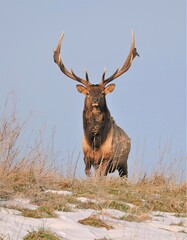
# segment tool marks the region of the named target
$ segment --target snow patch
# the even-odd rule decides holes
[[[69,240],[92,240],[106,238],[113,240],[130,240],[134,239],[139,240],[150,240],[185,239],[187,236],[187,218],[175,217],[173,213],[153,212],[150,215],[152,219],[141,223],[124,221],[119,219],[126,214],[118,210],[106,209],[100,211],[89,209],[78,209],[73,212],[66,212],[56,211],[58,218],[50,218],[36,219],[20,216],[20,211],[8,208],[8,206],[15,206],[17,205],[24,208],[36,208],[37,206],[30,204],[29,199],[22,199],[18,198],[10,201],[0,201],[0,236],[3,236],[5,240],[21,240],[27,235],[28,231],[37,230],[39,227],[44,226],[44,228],[50,229],[64,239]],[[87,225],[83,225],[78,222],[80,220],[88,217],[94,215],[115,228],[108,230],[105,228],[97,228]],[[47,190],[46,193],[53,193],[65,195],[72,195],[72,193],[68,191]],[[79,201],[86,202],[90,201],[91,199],[80,197],[82,198],[77,198]],[[183,224],[178,224],[182,221]]]
[[[45,193],[52,193],[62,195],[72,195],[72,192],[63,190],[46,190]]]

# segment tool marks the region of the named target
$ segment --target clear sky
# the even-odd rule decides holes
[[[143,0],[134,0],[130,1],[122,0],[67,0],[52,1],[46,0],[35,1],[13,0],[0,0],[0,111],[8,94],[13,93],[17,106],[17,114],[19,119],[25,119],[32,112],[34,116],[30,124],[34,135],[45,124],[48,136],[55,129],[55,148],[62,151],[60,158],[65,162],[69,155],[73,154],[75,160],[81,151],[77,175],[84,176],[84,168],[81,141],[83,132],[82,127],[82,115],[84,96],[78,93],[75,87],[76,83],[62,74],[53,60],[52,49],[56,47],[61,32],[65,32],[62,47],[61,55],[65,64],[68,69],[72,68],[77,75],[84,77],[84,68],[87,68],[91,82],[96,83],[100,82],[104,67],[108,68],[106,76],[114,72],[118,66],[122,65],[129,51],[131,42],[131,29],[134,29],[136,45],[140,57],[135,59],[129,71],[115,81],[116,85],[115,91],[107,96],[108,107],[117,124],[125,130],[131,139],[132,143],[131,153],[129,157],[129,174],[133,174],[134,168],[142,164],[146,171],[152,170],[157,162],[161,160],[165,161],[169,164],[176,159],[182,161],[185,169],[184,157],[186,153],[186,28],[186,0],[159,0],[155,1]]]

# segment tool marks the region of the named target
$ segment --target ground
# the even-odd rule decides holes
[[[143,240],[161,239],[187,239],[187,218],[181,214],[169,213],[157,211],[150,212],[152,213],[139,215],[139,219],[135,218],[128,219],[129,214],[115,209],[104,209],[100,210],[88,209],[78,209],[73,203],[71,206],[73,210],[71,212],[55,211],[56,217],[37,218],[25,217],[21,215],[24,209],[29,209],[34,210],[38,208],[38,206],[31,204],[29,199],[23,198],[17,198],[10,200],[0,200],[0,239],[7,240],[21,240],[30,232],[37,231],[42,227],[47,230],[48,229],[59,237],[58,239],[75,240],[94,240],[99,239],[112,240],[145,239]],[[80,220],[89,218],[90,216],[103,221],[110,228],[104,227],[92,226],[79,223]],[[73,193],[66,191],[49,191],[48,189],[47,194],[58,194],[64,196],[70,195]],[[92,201],[91,199],[84,197],[77,199],[84,203]],[[130,209],[134,207],[132,204],[129,204]]]

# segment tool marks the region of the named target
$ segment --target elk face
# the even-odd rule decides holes
[[[111,84],[106,87],[103,87],[105,86],[99,84],[95,85],[92,84],[86,87],[82,86],[83,85],[78,85],[76,86],[78,91],[86,96],[85,101],[85,106],[90,110],[92,110],[94,108],[104,109],[106,106],[106,100],[105,98],[106,94],[107,94],[113,91],[115,87],[115,84]]]

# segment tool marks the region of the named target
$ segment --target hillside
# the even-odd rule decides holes
[[[4,112],[1,118],[0,131],[0,240],[22,240],[41,239],[56,240],[60,239],[73,240],[100,240],[143,239],[147,240],[152,239],[187,239],[186,193],[187,187],[186,183],[178,180],[183,169],[171,169],[167,172],[163,169],[154,172],[149,176],[140,177],[137,179],[130,179],[115,177],[93,178],[76,178],[74,168],[70,177],[63,176],[55,165],[54,159],[49,146],[45,147],[42,140],[38,137],[31,149],[20,143],[20,136],[24,130],[27,121],[20,124],[16,119],[15,112],[8,115]]]

